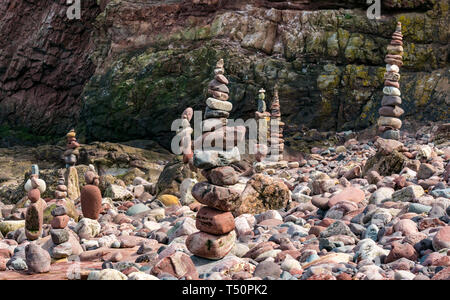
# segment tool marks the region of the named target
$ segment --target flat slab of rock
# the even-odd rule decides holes
[[[358,203],[362,202],[364,200],[365,196],[364,192],[360,189],[353,187],[348,187],[334,196],[328,201],[328,205],[330,208],[340,202],[347,201]]]
[[[66,276],[71,269],[80,268],[80,273],[86,277],[80,279],[87,279],[87,274],[93,269],[102,270],[102,262],[77,262],[76,265],[72,262],[59,262],[51,265],[48,273],[34,274],[24,271],[8,271],[0,272],[0,280],[65,280],[70,279]]]

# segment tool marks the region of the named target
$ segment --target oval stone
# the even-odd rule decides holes
[[[196,227],[201,231],[216,235],[221,235],[226,234],[235,229],[234,219],[233,215],[229,212],[225,212],[217,210],[213,208],[207,207],[202,207],[198,212],[196,218]]]
[[[383,92],[385,95],[392,96],[401,96],[401,92],[398,88],[386,86],[383,88]]]
[[[214,235],[204,232],[200,231],[196,233],[190,235],[186,240],[186,245],[189,251],[195,255],[201,257],[213,260],[217,260],[221,259],[227,255],[233,248],[235,243],[236,235],[234,230],[229,233],[225,235]]]
[[[231,188],[223,187],[214,185],[207,182],[202,182],[194,185],[191,192],[195,199],[199,202],[203,204],[217,209],[223,211],[232,211],[239,207],[241,202],[239,192]]]
[[[99,216],[102,206],[102,197],[100,189],[94,185],[85,185],[81,191],[81,205],[83,216],[91,219],[98,220]]]
[[[400,69],[398,69],[400,68],[396,65],[387,64],[386,67],[387,72],[394,72],[398,73]]]
[[[26,211],[25,224],[25,233],[26,237],[30,240],[34,240],[38,239],[41,235],[42,233],[43,217],[43,209],[39,202],[38,202],[31,204]]]
[[[399,117],[404,114],[404,110],[401,108],[397,106],[383,106],[379,109],[379,113],[381,116],[394,117]]]
[[[383,96],[381,105],[383,106],[394,105],[400,105],[402,102],[401,97],[395,96]]]
[[[402,121],[400,119],[392,117],[387,117],[381,116],[378,120],[378,125],[381,126],[386,126],[391,127],[396,129],[400,129],[402,125]]]

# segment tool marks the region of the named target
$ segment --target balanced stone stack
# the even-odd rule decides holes
[[[76,133],[74,129],[73,129],[66,135],[67,139],[66,150],[64,153],[64,160],[66,164],[66,168],[68,168],[75,165],[77,161],[78,155],[79,157],[79,152],[78,147],[79,149],[80,145],[77,141],[76,137]]]
[[[51,222],[51,225],[53,229],[62,229],[66,228],[70,218],[67,214],[67,211],[64,205],[57,205],[51,212],[53,218]]]
[[[42,234],[43,219],[44,211],[47,206],[46,202],[41,198],[41,193],[45,192],[46,188],[45,182],[41,179],[38,178],[39,174],[39,169],[37,165],[32,165],[32,173],[29,180],[25,183],[25,189],[28,193],[27,196],[31,203],[31,205],[27,208],[25,216],[25,234],[28,240],[35,240],[39,238]]]
[[[269,151],[270,155],[268,158],[270,161],[277,162],[281,161],[283,158],[284,144],[283,133],[283,128],[285,124],[281,120],[281,115],[280,106],[277,87],[275,89],[274,94],[274,98],[271,106],[271,110],[270,133],[270,146]]]
[[[60,172],[59,174],[58,183],[55,193],[55,198],[57,201],[61,201],[66,199],[67,195],[67,187],[65,184],[65,180],[64,173]]]
[[[378,121],[379,130],[382,134],[381,137],[387,139],[393,139],[398,140],[400,137],[400,129],[402,125],[402,122],[399,118],[404,112],[404,110],[398,106],[402,103],[401,98],[401,94],[399,82],[400,78],[399,69],[403,64],[402,60],[403,50],[403,45],[401,27],[401,23],[398,22],[395,33],[393,34],[391,42],[387,49],[387,54],[385,58],[386,66],[387,71],[384,76],[384,88],[383,90],[384,96],[382,100],[382,106],[379,110],[380,117]]]
[[[270,120],[270,113],[266,111],[267,107],[265,101],[265,91],[262,87],[258,93],[258,107],[255,113],[255,119],[257,120],[258,128],[258,132],[256,148],[255,152],[256,156],[256,160],[259,162],[262,161],[267,154],[268,149],[267,144],[269,133],[268,128],[268,124]]]
[[[98,186],[99,184],[99,177],[96,173],[93,165],[89,165],[89,170],[85,173],[85,177],[86,185],[82,188],[80,197],[81,201],[81,206],[84,217],[90,219],[97,220],[102,209],[102,197],[101,192]]]
[[[64,153],[64,160],[66,164],[66,168],[65,181],[67,185],[67,196],[71,201],[75,201],[79,200],[80,195],[79,180],[78,173],[75,167],[76,162],[79,155],[79,150],[80,144],[76,140],[76,133],[73,128],[66,136],[67,140],[66,150]]]
[[[67,194],[67,187],[65,184],[64,172],[60,172],[58,182],[55,193],[56,207],[51,211],[52,217],[51,224],[52,228],[57,229],[61,229],[66,227],[69,221],[69,217],[67,214],[67,209],[66,207],[68,204],[66,200]]]
[[[69,232],[66,228],[68,224],[69,220],[69,216],[67,214],[66,208],[61,205],[57,205],[51,212],[53,218],[51,222],[52,230],[51,228],[50,233],[53,244],[50,249],[50,253],[52,258],[56,259],[60,259],[68,257],[72,254],[72,246],[69,240]]]
[[[187,248],[196,256],[215,260],[220,259],[227,255],[234,247],[236,236],[234,229],[235,225],[232,211],[239,207],[240,193],[231,186],[236,184],[239,178],[238,173],[229,165],[240,160],[240,152],[236,146],[244,140],[246,130],[244,126],[228,127],[226,119],[232,109],[232,104],[227,101],[229,97],[228,82],[224,75],[223,60],[219,60],[214,71],[215,79],[208,85],[208,93],[215,98],[207,98],[207,108],[205,112],[205,120],[202,125],[206,133],[194,141],[194,155],[193,162],[195,167],[202,169],[202,173],[208,181],[195,184],[192,190],[192,194],[196,200],[207,206],[200,209],[197,214],[196,221],[196,227],[200,231],[190,235],[186,241]]]
[[[35,188],[39,189],[40,193],[43,194],[46,190],[46,184],[44,180],[40,179],[39,178],[39,169],[38,165],[32,165],[32,168],[30,177],[25,184],[24,189],[25,187],[26,192],[28,192],[33,189]]]
[[[183,162],[186,164],[193,161],[191,160],[193,159],[192,144],[191,137],[193,130],[190,125],[190,122],[192,118],[193,114],[193,110],[191,107],[187,107],[189,108],[185,109],[181,116],[182,124],[181,123],[181,127],[182,128],[177,131],[177,135],[180,135],[181,139],[180,146],[182,151],[183,157]]]

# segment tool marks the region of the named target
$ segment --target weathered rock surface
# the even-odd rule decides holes
[[[366,17],[366,4],[353,1],[343,1],[338,4],[330,1],[154,1],[151,6],[139,1],[84,1],[82,8],[83,15],[81,23],[67,22],[65,13],[68,7],[60,1],[21,2],[13,7],[9,0],[0,5],[1,44],[0,67],[0,123],[16,128],[22,127],[35,136],[62,136],[72,125],[78,125],[80,134],[89,140],[121,140],[151,136],[169,147],[170,123],[188,106],[204,110],[202,84],[209,76],[211,69],[204,68],[205,63],[212,67],[219,57],[225,58],[233,107],[238,118],[248,119],[253,113],[254,100],[260,86],[279,82],[284,117],[297,123],[326,130],[360,128],[374,124],[381,102],[385,51],[397,21],[403,22],[404,63],[401,81],[405,117],[433,120],[449,119],[446,107],[446,79],[443,75],[448,67],[447,54],[447,1],[383,1],[385,9],[396,10],[376,25]],[[31,16],[46,21],[32,23]],[[35,113],[45,117],[36,120]],[[49,25],[55,30],[45,30]]]
[[[290,198],[289,189],[283,182],[275,180],[268,176],[260,174],[255,174],[248,182],[240,197],[242,203],[238,208],[234,210],[233,214],[237,216],[237,215],[249,213],[256,214],[261,213],[267,210],[285,208]]]

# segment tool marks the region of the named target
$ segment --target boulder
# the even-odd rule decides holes
[[[190,257],[184,253],[177,251],[176,252],[163,258],[153,267],[151,272],[153,276],[158,276],[165,273],[173,276],[179,279],[181,278],[185,278],[188,280],[198,280],[198,274],[195,266]]]
[[[407,161],[407,158],[402,154],[396,150],[393,150],[390,154],[386,155],[381,151],[379,151],[373,156],[368,159],[364,167],[363,176],[365,176],[371,171],[375,171],[382,176],[386,176],[394,174],[399,174],[403,168],[404,163]]]
[[[227,255],[233,248],[235,244],[236,234],[234,230],[229,233],[224,235],[214,235],[199,231],[189,236],[186,240],[186,245],[189,251],[193,253],[194,255],[205,258],[215,260],[221,259]]]
[[[237,216],[243,214],[251,213],[252,214],[258,214],[268,210],[276,210],[286,207],[291,197],[289,188],[281,181],[276,180],[269,176],[261,174],[255,174],[248,182],[240,198],[242,204],[233,211],[233,215]]]

